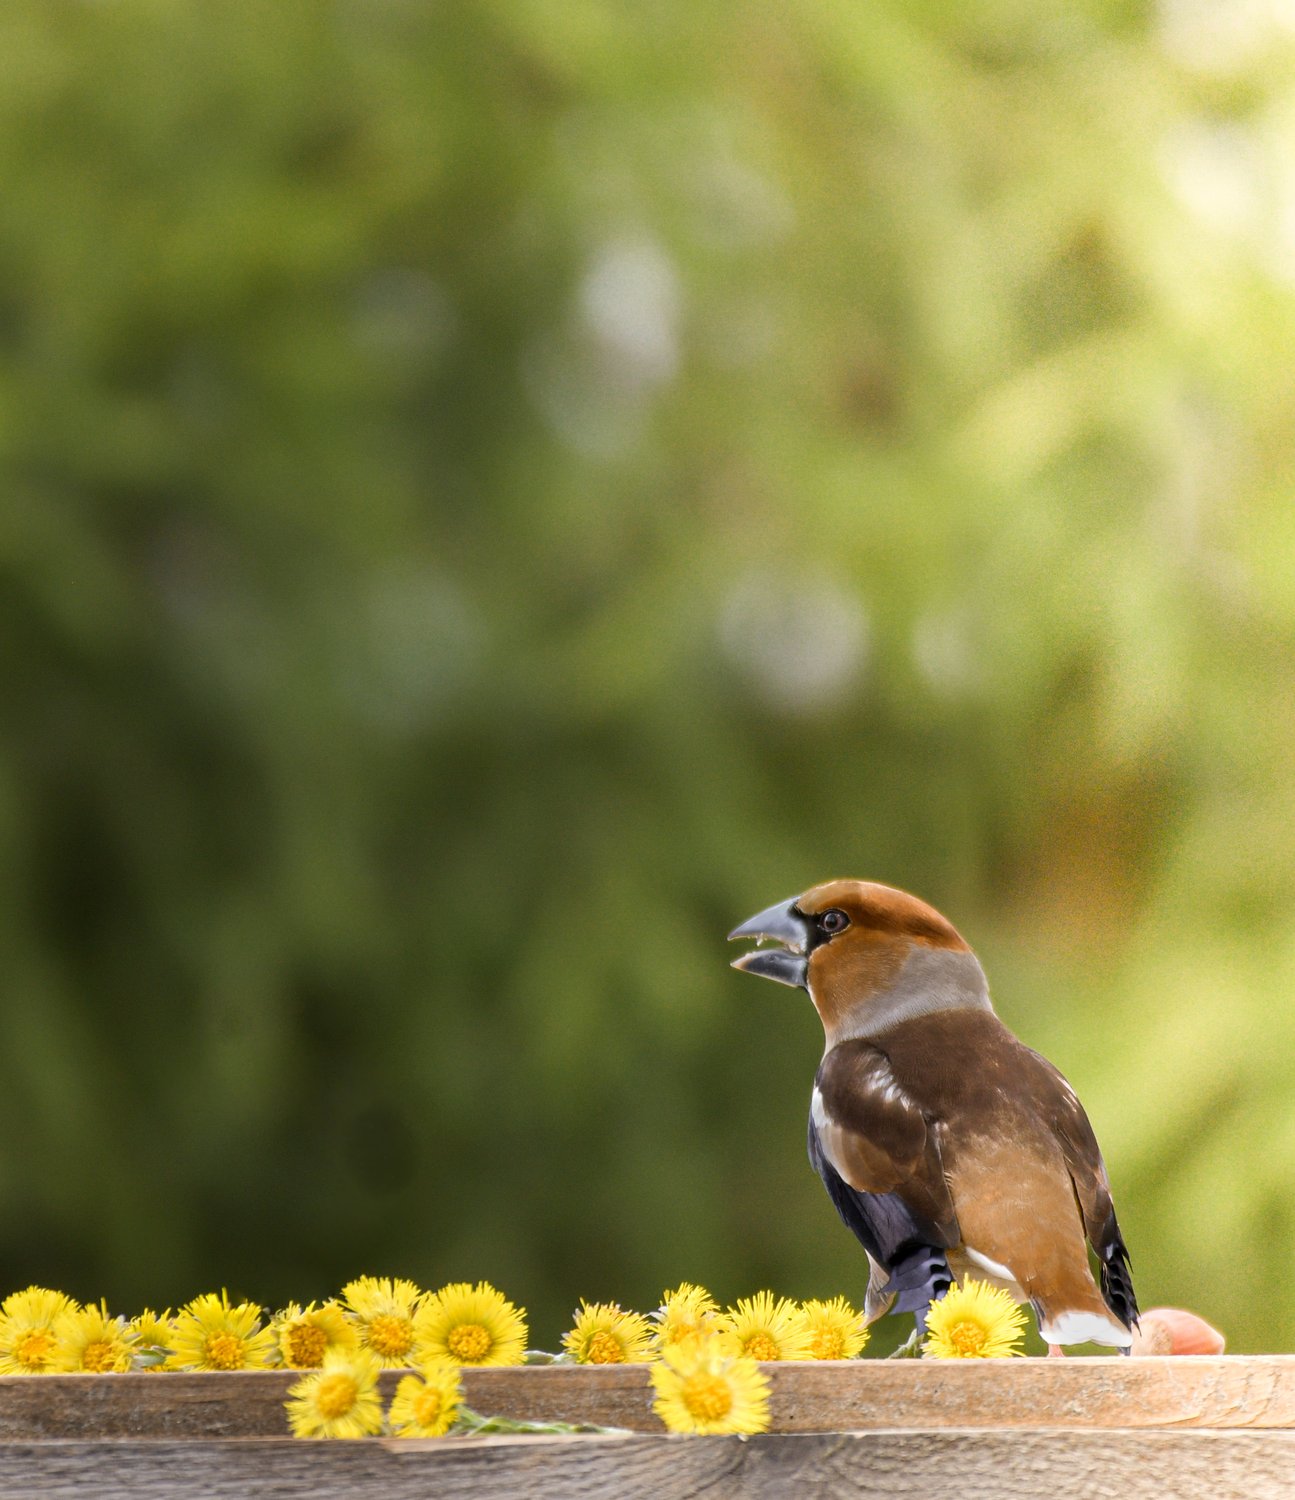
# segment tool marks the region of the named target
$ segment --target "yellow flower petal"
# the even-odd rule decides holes
[[[54,1325],[57,1348],[51,1366],[55,1371],[97,1373],[123,1372],[131,1368],[134,1361],[136,1337],[124,1320],[109,1317],[105,1302],[96,1307],[70,1308],[59,1315]]]
[[[437,1437],[443,1435],[454,1423],[462,1395],[459,1367],[448,1361],[430,1361],[423,1366],[419,1375],[406,1376],[398,1384],[388,1415],[392,1431],[399,1437]]]
[[[430,1296],[418,1311],[415,1321],[415,1351],[418,1361],[448,1360],[457,1365],[486,1366],[513,1365],[523,1363],[528,1329],[523,1313],[486,1281],[449,1284]]]
[[[670,1432],[710,1434],[765,1432],[769,1424],[769,1383],[754,1360],[731,1352],[731,1342],[721,1337],[693,1335],[664,1349],[660,1360],[651,1366],[651,1378],[656,1394],[654,1409]]]
[[[79,1304],[62,1293],[46,1288],[33,1286],[11,1294],[0,1304],[0,1375],[45,1374],[52,1369],[57,1350],[56,1321],[65,1312],[79,1309]]]
[[[173,1320],[172,1351],[168,1364],[173,1369],[206,1370],[228,1370],[266,1368],[270,1364],[275,1342],[273,1333],[260,1324],[262,1308],[252,1303],[230,1304],[227,1291],[202,1294],[183,1307]]]
[[[312,1302],[304,1310],[294,1302],[276,1315],[271,1324],[283,1365],[292,1369],[320,1369],[326,1355],[332,1351],[353,1352],[359,1345],[359,1333],[337,1301],[330,1300],[318,1306]]]
[[[1019,1353],[1025,1326],[1024,1314],[1006,1290],[969,1278],[948,1291],[942,1299],[932,1304],[927,1315],[927,1335],[922,1349],[926,1355],[938,1358],[984,1358],[1007,1357]]]
[[[146,1308],[142,1313],[130,1320],[129,1328],[135,1344],[135,1365],[141,1370],[155,1372],[168,1370],[174,1335],[173,1317],[169,1309],[159,1314]]]
[[[352,1351],[334,1350],[327,1354],[320,1369],[305,1376],[291,1387],[285,1405],[292,1434],[300,1438],[357,1438],[377,1434],[382,1427],[382,1408],[377,1386],[381,1363],[376,1355],[364,1350]]]
[[[654,1333],[646,1318],[636,1312],[626,1312],[616,1304],[590,1304],[582,1300],[572,1328],[563,1338],[563,1350],[579,1363],[596,1364],[645,1362],[651,1358]]]
[[[809,1358],[823,1360],[851,1359],[856,1357],[867,1343],[869,1332],[862,1315],[841,1295],[829,1301],[808,1300],[801,1305],[810,1342]]]
[[[724,1313],[724,1324],[735,1339],[741,1353],[758,1361],[799,1360],[811,1358],[811,1341],[801,1309],[791,1299],[777,1298],[769,1291],[763,1291],[750,1298],[741,1299]]]
[[[424,1293],[412,1282],[398,1278],[377,1278],[364,1276],[349,1283],[342,1290],[342,1302],[355,1315],[361,1346],[369,1349],[379,1357],[385,1368],[406,1368],[413,1362],[415,1313],[424,1299]]]
[[[664,1293],[661,1306],[651,1315],[656,1327],[657,1348],[662,1352],[677,1343],[722,1330],[725,1325],[723,1316],[710,1293],[700,1286],[684,1282],[673,1290]]]

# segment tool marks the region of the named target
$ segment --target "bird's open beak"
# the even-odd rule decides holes
[[[810,923],[796,907],[796,897],[786,902],[774,905],[748,919],[728,934],[728,939],[770,939],[782,944],[781,948],[759,949],[744,954],[733,961],[732,967],[795,987],[807,988],[807,957],[810,934]]]

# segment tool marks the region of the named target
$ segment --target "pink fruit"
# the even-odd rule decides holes
[[[1155,1308],[1142,1313],[1139,1326],[1134,1330],[1131,1353],[1135,1356],[1164,1355],[1219,1355],[1225,1350],[1225,1340],[1223,1335],[1197,1315],[1178,1308]]]

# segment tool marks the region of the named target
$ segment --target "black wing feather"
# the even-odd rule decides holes
[[[808,1155],[841,1219],[888,1276],[886,1287],[878,1289],[880,1296],[898,1295],[894,1310],[923,1314],[929,1303],[943,1296],[954,1280],[944,1252],[953,1243],[934,1225],[922,1223],[896,1192],[877,1194],[858,1191],[845,1182],[826,1159],[813,1118],[808,1129]]]
[[[1130,1271],[1130,1259],[1113,1207],[1094,1244],[1098,1258],[1100,1286],[1103,1297],[1114,1316],[1128,1328],[1133,1328],[1139,1322],[1139,1312]]]

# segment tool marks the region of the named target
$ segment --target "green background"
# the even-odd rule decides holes
[[[322,1296],[358,1273],[492,1280],[532,1312],[534,1341],[552,1347],[579,1295],[645,1307],[685,1277],[719,1294],[862,1295],[865,1265],[804,1160],[804,1115],[822,1035],[805,997],[731,972],[723,934],[742,917],[823,878],[852,873],[912,888],[955,920],[985,961],[1001,1015],[1072,1078],[1103,1142],[1143,1304],[1188,1305],[1222,1326],[1234,1351],[1295,1349],[1295,755],[1295,38],[1273,6],[1114,3],[510,0],[177,5],[9,0],[0,12],[0,976],[0,1291],[39,1281],[129,1312],[224,1285],[268,1303]]]

